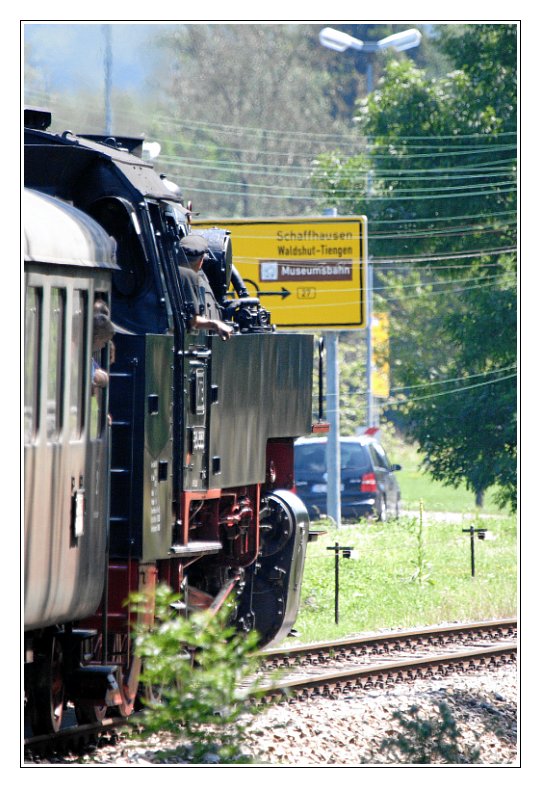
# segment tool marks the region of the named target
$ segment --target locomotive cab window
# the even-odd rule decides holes
[[[113,272],[113,283],[116,295],[122,298],[131,298],[138,295],[147,283],[146,265],[141,236],[141,228],[133,207],[125,200],[121,198],[106,198],[96,202],[88,208],[89,212],[117,242],[117,260],[120,270]]]

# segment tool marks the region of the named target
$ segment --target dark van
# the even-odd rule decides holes
[[[341,464],[341,511],[344,518],[376,517],[383,522],[390,517],[398,517],[400,513],[400,490],[395,474],[402,466],[391,464],[381,444],[370,437],[341,437],[340,442]],[[312,520],[327,512],[327,475],[326,452],[327,438],[300,438],[295,443],[295,478],[297,494],[303,501]]]

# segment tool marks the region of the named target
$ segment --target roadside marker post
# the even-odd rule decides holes
[[[335,554],[335,624],[339,624],[339,563],[340,551],[344,558],[351,558],[352,556],[353,547],[349,546],[340,546],[338,542],[335,542],[335,545],[325,548],[328,550],[333,550]]]

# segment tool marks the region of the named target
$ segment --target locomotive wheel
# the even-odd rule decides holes
[[[51,636],[44,639],[38,652],[34,666],[35,670],[35,681],[32,687],[31,700],[31,721],[34,735],[57,733],[61,729],[65,696],[65,687],[63,673],[63,655],[61,643],[57,637]]]
[[[261,528],[263,536],[261,548],[261,553],[262,557],[273,555],[282,550],[293,534],[295,526],[294,519],[289,509],[280,497],[272,495],[268,498],[266,508],[262,513],[261,524]]]

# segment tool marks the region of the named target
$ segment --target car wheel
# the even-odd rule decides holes
[[[382,496],[380,499],[378,509],[378,520],[381,522],[386,522],[388,518],[388,513],[386,501],[385,497]]]

